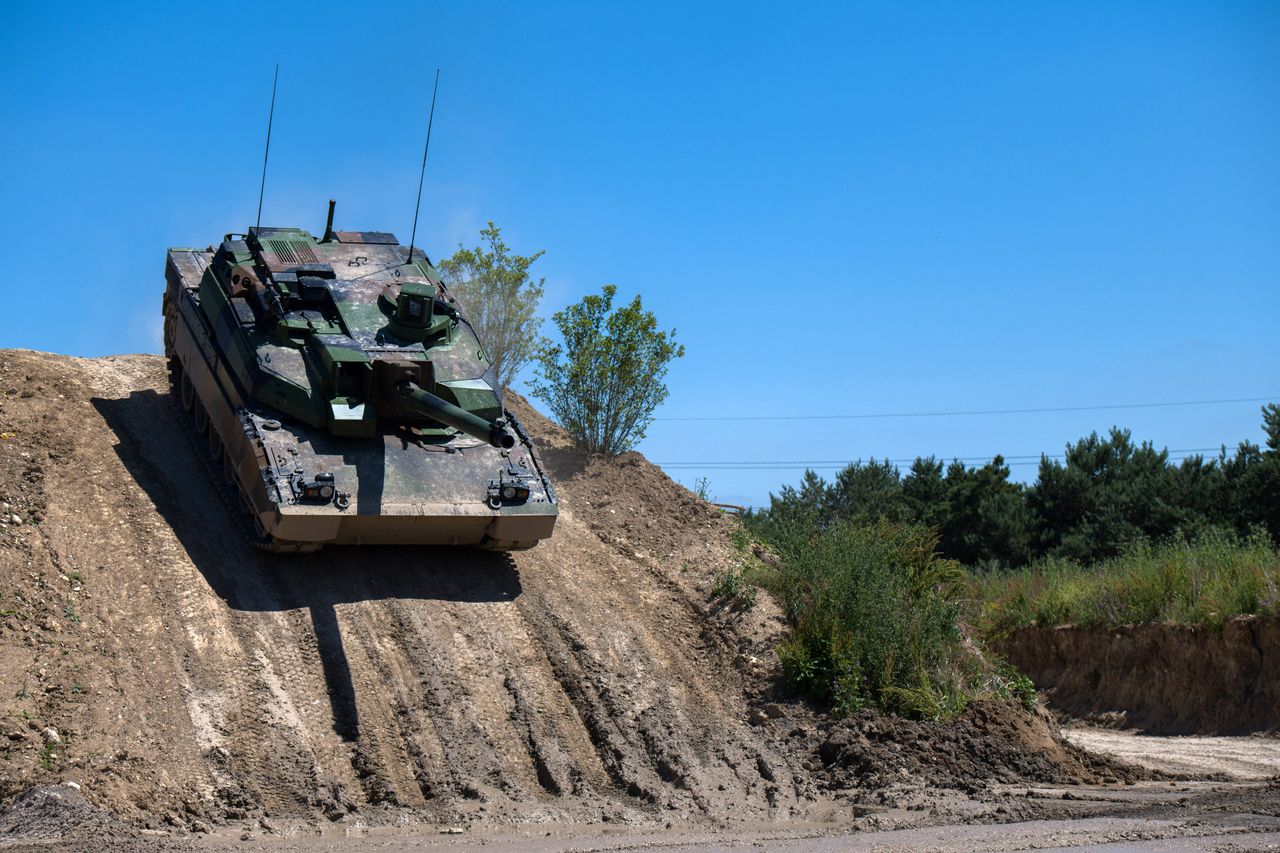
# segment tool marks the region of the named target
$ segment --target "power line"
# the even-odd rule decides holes
[[[884,413],[831,414],[821,415],[747,415],[658,417],[655,421],[761,421],[881,419],[1028,414],[1138,409],[1269,402],[1280,399],[1280,394],[1258,397],[1203,400],[1114,404],[1007,409],[966,410]]]
[[[829,460],[782,460],[736,461],[732,460],[710,461],[685,461],[662,463],[656,463],[665,466],[694,465],[721,465],[785,464],[790,465],[813,464],[849,464],[849,459],[831,459]],[[1023,459],[1032,459],[1037,460],[1042,456],[1061,458],[1065,453],[1050,454],[1036,453],[1019,455],[991,454],[961,457],[934,455],[939,459],[963,461],[982,461],[989,460],[999,455],[1006,460]],[[1219,451],[1219,447],[1207,448],[1179,449],[1168,450],[1167,453],[1198,453]],[[914,461],[916,457],[907,458],[880,460],[895,463],[908,463]]]
[[[655,463],[667,470],[765,470],[842,469],[854,463],[850,460],[778,460],[753,462],[745,461],[701,462],[685,461],[681,462]],[[1065,459],[1066,453],[1052,454],[1016,455],[1001,456],[1008,466],[1038,464],[1042,456],[1051,459]],[[1196,455],[1219,452],[1221,447],[1182,449],[1167,450],[1170,461],[1181,461]],[[955,461],[965,463],[986,462],[993,459],[994,455],[964,457],[935,458],[945,463]],[[876,460],[871,461],[887,462],[896,465],[912,464],[918,457]]]

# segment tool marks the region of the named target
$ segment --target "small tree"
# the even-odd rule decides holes
[[[446,284],[463,305],[467,317],[493,363],[496,376],[503,389],[509,387],[521,369],[532,360],[542,340],[539,333],[542,320],[535,314],[543,292],[545,279],[532,281],[528,268],[545,253],[540,251],[531,256],[513,255],[500,237],[500,228],[490,220],[480,235],[486,244],[472,249],[465,248],[460,244],[453,256],[438,265]]]
[[[547,344],[538,355],[539,373],[532,394],[548,404],[553,414],[575,441],[588,450],[614,456],[630,449],[643,438],[655,410],[669,394],[663,380],[672,359],[684,356],[684,347],[674,342],[675,331],[659,332],[654,314],[643,310],[639,294],[630,304],[613,311],[614,285],[605,285],[601,295],[588,295],[580,302],[552,315],[563,341],[563,346]]]

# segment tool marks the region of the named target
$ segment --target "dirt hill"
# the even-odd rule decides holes
[[[167,391],[164,362],[154,355],[80,359],[23,351],[0,351],[0,796],[7,800],[35,786],[76,780],[87,801],[139,825],[191,828],[246,818],[455,823],[815,819],[868,788],[907,778],[969,787],[984,778],[1094,779],[1094,768],[1031,717],[1012,724],[1009,709],[981,707],[951,728],[868,719],[835,724],[781,694],[771,648],[786,626],[768,597],[741,614],[715,607],[708,594],[716,576],[734,561],[733,524],[634,453],[610,463],[578,456],[557,428],[517,399],[513,404],[543,449],[563,501],[556,535],[535,549],[510,556],[451,549],[333,548],[300,558],[267,555],[244,545],[226,498]],[[898,747],[925,738],[942,751]]]

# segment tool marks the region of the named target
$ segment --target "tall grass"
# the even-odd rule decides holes
[[[1218,625],[1235,616],[1249,614],[1280,616],[1280,550],[1262,533],[1243,539],[1230,534],[1213,533],[1192,542],[1178,541],[1161,544],[1137,543],[1118,556],[1089,567],[1063,560],[1046,560],[1025,569],[972,580],[986,628],[996,633],[1028,625],[1051,626],[1067,624],[1095,626],[1166,622],[1194,625]]]
[[[867,526],[792,524],[777,532],[771,544],[779,551],[780,565],[768,584],[782,597],[794,627],[790,638],[778,649],[785,673],[800,690],[831,705],[837,715],[846,715],[864,707],[876,707],[916,716],[938,718],[957,713],[965,703],[963,664],[965,658],[954,595],[964,576],[958,564],[936,556],[937,537],[923,527],[882,522]]]

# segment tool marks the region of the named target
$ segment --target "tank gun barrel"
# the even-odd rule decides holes
[[[489,421],[424,390],[413,382],[406,381],[395,384],[396,390],[401,402],[420,413],[498,448],[509,449],[515,445],[515,438],[507,429],[505,422],[501,419]]]

